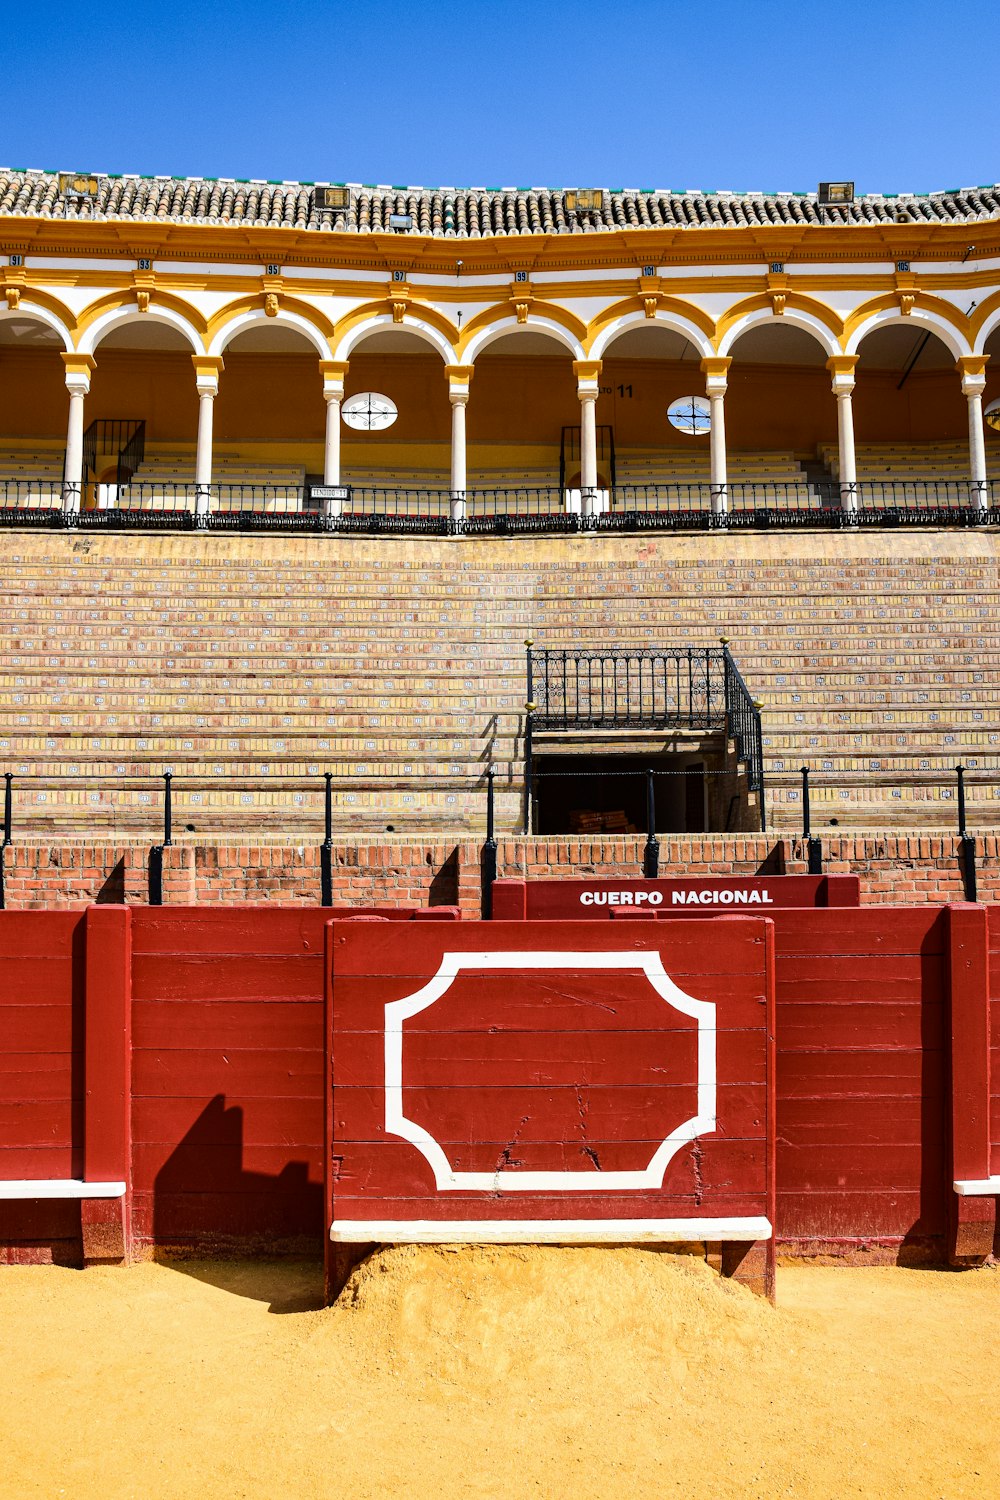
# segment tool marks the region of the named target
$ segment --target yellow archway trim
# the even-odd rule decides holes
[[[589,351],[593,343],[607,325],[622,317],[637,314],[645,315],[645,302],[649,296],[656,295],[656,311],[676,316],[698,328],[708,339],[712,339],[715,332],[715,325],[711,317],[698,307],[679,299],[657,293],[626,298],[602,310],[588,326],[584,347]],[[655,319],[650,321],[655,325]]]
[[[539,299],[535,294],[529,298],[529,318],[533,316],[554,322],[565,328],[583,347],[588,327],[574,314],[552,302]],[[487,307],[470,320],[462,330],[459,352],[463,354],[474,335],[486,328],[511,318],[514,314],[512,305],[509,301]]]
[[[827,327],[838,340],[843,340],[845,331],[843,320],[826,304],[800,293],[783,289],[784,304],[785,310],[793,310],[810,314]],[[724,313],[715,328],[714,341],[717,347],[733,325],[746,316],[754,312],[765,310],[771,313],[779,327],[781,315],[774,313],[770,294],[760,294],[740,301]]]
[[[80,314],[76,331],[81,337],[99,317],[108,312],[124,308],[137,310],[136,294],[138,289],[130,288],[106,294],[87,306]],[[207,326],[205,318],[198,310],[185,300],[158,287],[150,288],[151,293],[150,310],[155,313],[158,308],[164,308],[175,312],[189,322],[196,331],[203,336]]]
[[[969,320],[970,328],[977,339],[981,329],[1000,305],[1000,291],[996,291],[990,295],[974,309],[974,314]]]
[[[360,305],[336,322],[331,340],[332,344],[339,345],[343,338],[357,326],[378,317],[386,316],[393,320],[394,314],[394,300],[388,298]],[[434,308],[407,295],[405,313],[429,324],[446,339],[453,349],[457,347],[458,327]],[[395,303],[403,300],[397,296]]]
[[[0,286],[16,286],[22,296],[17,311],[19,316],[30,316],[32,303],[50,312],[62,322],[70,334],[74,334],[77,328],[77,318],[66,305],[43,289],[27,282],[11,279],[5,281],[0,270]],[[3,294],[0,290],[0,302]]]
[[[209,320],[205,328],[206,343],[212,345],[220,332],[246,312],[265,311],[267,292],[241,298],[220,308]],[[294,313],[310,324],[330,342],[336,327],[326,316],[310,304],[290,296],[282,290],[279,295],[279,311]]]
[[[929,294],[915,288],[906,290],[914,299],[913,306],[936,314],[949,323],[971,344],[969,319],[951,304]],[[889,310],[902,314],[897,294],[889,293],[870,300],[851,312],[845,324],[841,343],[846,346],[859,326],[868,321],[879,312]]]

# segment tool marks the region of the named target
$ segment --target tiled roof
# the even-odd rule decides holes
[[[624,189],[605,190],[602,212],[577,216],[564,210],[563,191],[538,188],[428,188],[353,185],[349,214],[332,215],[315,207],[315,184],[300,183],[101,175],[97,199],[80,204],[60,197],[57,173],[0,168],[0,216],[173,223],[237,224],[246,226],[403,233],[473,239],[493,235],[576,234],[624,229],[791,225],[967,222],[1000,218],[1000,184],[919,195],[862,195],[852,205],[818,207],[815,193],[743,193]],[[411,215],[413,227],[401,230],[389,224],[390,215]]]

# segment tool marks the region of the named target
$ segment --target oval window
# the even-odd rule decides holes
[[[992,402],[985,408],[984,415],[985,420],[989,427],[994,430],[1000,431],[1000,398]]]
[[[690,436],[706,435],[711,429],[711,414],[710,403],[706,398],[698,396],[685,396],[674,401],[667,409],[668,420],[678,430]]]
[[[342,418],[345,424],[354,429],[365,431],[381,430],[390,426],[395,422],[398,414],[396,405],[391,399],[381,394],[369,392],[358,394],[348,399],[342,406]]]

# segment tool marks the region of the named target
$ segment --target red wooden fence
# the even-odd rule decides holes
[[[329,912],[305,908],[94,908],[84,912],[0,913],[0,1258],[109,1258],[155,1243],[199,1248],[319,1250],[323,1234],[323,936]],[[982,1259],[993,1237],[1000,1170],[1000,907],[774,909],[776,995],[777,1231],[784,1242],[831,1247],[927,1245],[963,1261]],[[619,945],[640,931],[657,940],[665,924],[617,920],[603,929]],[[683,917],[711,948],[719,919],[700,911]],[[470,924],[463,940],[487,948],[492,924]]]

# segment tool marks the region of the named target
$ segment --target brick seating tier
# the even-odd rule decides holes
[[[955,821],[953,765],[969,765],[970,824],[997,826],[1000,728],[994,708],[1000,683],[1000,536],[987,531],[955,532],[463,540],[262,536],[7,534],[0,610],[7,649],[0,666],[0,767],[16,774],[19,831],[155,831],[163,769],[176,772],[178,830],[314,833],[322,826],[322,772],[335,773],[335,823],[340,832],[482,832],[483,770],[491,755],[497,765],[499,830],[519,826],[526,634],[539,646],[712,645],[724,633],[750,687],[762,699],[771,826],[797,830],[799,766],[811,765],[816,827],[952,829]],[[658,739],[649,733],[622,737],[622,747],[651,752]]]

